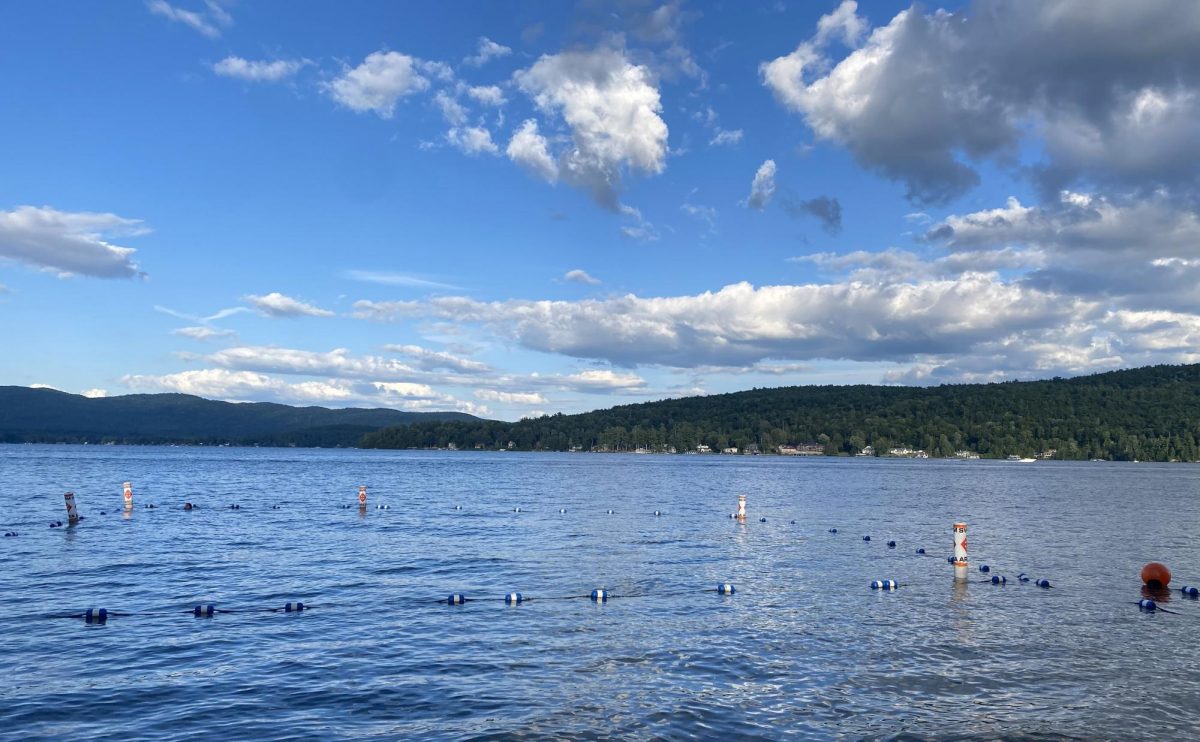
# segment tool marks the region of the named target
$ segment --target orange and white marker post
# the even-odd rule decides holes
[[[367,502],[367,487],[364,485],[359,487],[358,498],[358,502],[361,507],[365,507]]]
[[[745,520],[746,516],[746,495],[743,494],[738,496],[737,520]]]
[[[123,489],[124,506],[127,511],[133,508],[133,494],[131,482],[124,482]]]
[[[68,492],[63,495],[69,523],[76,523],[79,518],[75,502],[75,497],[73,492]]]
[[[966,581],[968,578],[967,524],[962,522],[953,524],[954,542],[954,576],[956,581]]]

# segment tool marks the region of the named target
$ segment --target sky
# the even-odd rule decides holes
[[[1189,0],[980,0],[968,3],[603,1],[398,3],[261,0],[136,0],[90,3],[6,2],[0,48],[0,384],[50,387],[91,396],[174,391],[231,401],[458,411],[505,420],[666,398],[801,384],[946,384],[1071,376],[1142,365],[1200,362],[1200,6]]]

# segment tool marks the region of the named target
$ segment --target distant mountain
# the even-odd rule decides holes
[[[355,446],[363,435],[381,428],[430,421],[478,422],[480,418],[457,412],[414,413],[387,409],[331,409],[320,407],[297,407],[268,403],[228,403],[182,394],[145,394],[98,398],[89,398],[50,389],[0,386],[0,442],[190,443],[250,445]]]
[[[1146,367],[1066,379],[925,387],[875,386],[796,386],[633,404],[576,415],[556,415],[510,423],[484,420],[435,422],[383,430],[365,436],[362,447],[400,448],[441,447],[529,450],[671,451],[724,450],[802,453],[833,455],[886,455],[892,449],[922,450],[931,457],[953,457],[959,450],[992,458],[1042,455],[1051,459],[1200,460],[1200,365]]]

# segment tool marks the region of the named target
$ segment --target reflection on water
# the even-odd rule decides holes
[[[0,540],[0,737],[182,737],[215,732],[227,737],[430,736],[676,737],[942,735],[1188,736],[1200,695],[1200,601],[1174,600],[1171,614],[1138,611],[1141,596],[1166,604],[1173,594],[1143,591],[1137,573],[1150,559],[1165,562],[1183,583],[1200,583],[1200,466],[968,462],[756,458],[34,446],[0,446],[4,501],[0,526],[21,536]],[[958,583],[946,559],[957,519],[969,523],[971,564],[988,563],[1008,584],[993,586],[979,572]],[[85,521],[74,528],[46,529],[72,488]],[[136,613],[96,625],[48,616],[82,612],[89,607]],[[154,509],[117,512],[126,479]],[[359,485],[388,510],[354,507]],[[209,603],[233,612],[197,620],[191,608]],[[1054,582],[1048,591],[1013,579],[1021,571]],[[739,493],[748,493],[746,520],[731,519]],[[268,612],[291,600],[311,606],[303,613]],[[596,604],[585,596],[598,587],[620,597]],[[899,581],[897,591],[870,590],[875,579]],[[522,591],[526,602],[506,608],[502,595]],[[472,600],[450,607],[444,598],[460,591]],[[735,583],[736,595],[718,595],[716,585]]]

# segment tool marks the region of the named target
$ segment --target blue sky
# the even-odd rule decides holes
[[[141,3],[9,3],[0,35],[2,173],[0,190],[0,384],[41,385],[90,394],[178,391],[227,400],[464,411],[502,419],[761,386],[837,383],[929,384],[1071,375],[1152,363],[1199,362],[1200,13],[1195,4],[1001,0],[911,7],[902,3],[483,2],[427,4],[153,0]]]

